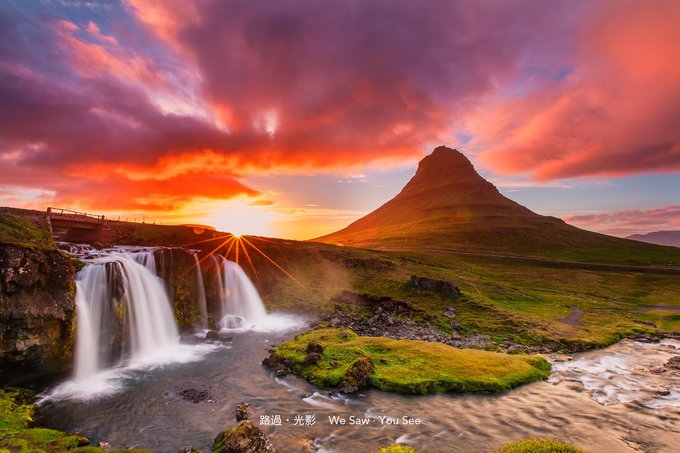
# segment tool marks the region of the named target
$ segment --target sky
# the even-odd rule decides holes
[[[441,144],[459,149],[503,194],[541,214],[554,215],[583,228],[620,236],[651,231],[680,229],[680,4],[675,0],[577,0],[566,2],[535,0],[425,0],[279,0],[275,2],[244,0],[1,0],[0,5],[0,205],[43,209],[54,206],[136,221],[206,224],[234,233],[308,239],[340,229],[395,196],[414,173],[419,160]]]

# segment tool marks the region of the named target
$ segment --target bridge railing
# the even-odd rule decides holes
[[[102,221],[106,219],[104,215],[97,215],[84,212],[80,212],[72,210],[52,207],[47,207],[47,214],[54,216],[67,217],[77,219],[90,219]]]

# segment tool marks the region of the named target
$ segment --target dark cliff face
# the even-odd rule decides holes
[[[37,250],[11,245],[0,245],[0,382],[7,384],[24,383],[64,373],[71,368],[71,357],[75,336],[75,287],[74,280],[75,268],[72,260],[55,250]]]

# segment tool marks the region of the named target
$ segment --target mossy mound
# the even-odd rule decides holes
[[[274,348],[274,353],[263,363],[279,372],[282,367],[320,387],[337,387],[344,391],[350,391],[365,387],[373,387],[385,391],[407,394],[423,394],[447,392],[504,392],[522,384],[546,379],[550,373],[550,364],[540,356],[511,355],[472,349],[458,349],[439,343],[410,340],[398,340],[382,337],[369,337],[359,336],[347,329],[319,329],[308,332]],[[320,360],[308,360],[309,354],[320,354]],[[307,352],[313,344],[311,349],[322,352]]]
[[[395,444],[390,446],[381,448],[382,449],[377,450],[377,453],[420,453],[415,449],[413,447]]]
[[[561,443],[551,439],[544,439],[532,438],[516,442],[508,443],[493,453],[586,453],[585,451],[567,444]]]

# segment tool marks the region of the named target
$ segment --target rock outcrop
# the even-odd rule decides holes
[[[236,418],[238,423],[235,427],[226,429],[219,434],[215,439],[212,448],[212,453],[276,453],[278,452],[261,429],[253,424],[248,418],[248,405],[245,403],[241,403],[236,410]]]
[[[75,340],[75,292],[74,275],[76,270],[73,260],[56,250],[43,250],[5,244],[0,247],[0,381],[5,385],[23,383],[63,373],[70,369],[72,348]]]
[[[460,290],[452,283],[448,281],[438,280],[425,277],[415,276],[411,276],[410,282],[413,286],[424,291],[437,292],[449,298],[457,298],[460,294]]]

